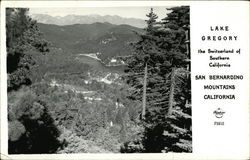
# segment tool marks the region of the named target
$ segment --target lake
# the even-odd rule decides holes
[[[112,66],[107,66],[99,60],[98,59],[88,55],[91,55],[89,54],[79,54],[77,55],[76,55],[75,59],[80,61],[82,63],[90,65],[92,68],[98,71],[109,72],[116,73],[120,74],[118,73],[124,73],[124,69],[126,68],[126,65]]]

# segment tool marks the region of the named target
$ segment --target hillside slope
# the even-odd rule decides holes
[[[139,28],[134,27],[127,25],[115,25],[108,23],[101,23],[97,23],[89,24],[78,24],[63,26],[39,23],[38,25],[40,30],[44,33],[45,38],[52,43],[55,48],[59,48],[65,51],[70,52],[74,54],[85,53],[97,53],[97,52],[101,53],[100,58],[103,60],[116,56],[127,55],[131,54],[131,48],[128,44],[137,40],[138,38],[135,32],[142,32],[143,30]]]

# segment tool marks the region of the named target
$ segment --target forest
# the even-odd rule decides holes
[[[166,9],[166,15],[164,19],[159,20],[152,7],[145,17],[147,27],[142,30],[136,29],[128,35],[119,35],[119,37],[133,37],[126,47],[120,47],[121,51],[113,50],[111,55],[101,55],[107,59],[117,53],[126,64],[121,67],[108,67],[100,63],[69,52],[72,48],[68,50],[59,47],[52,43],[41,30],[38,23],[30,17],[28,8],[6,8],[7,77],[8,109],[8,154],[75,153],[157,153],[180,152],[192,152],[192,121],[191,108],[190,49],[189,38],[190,33],[189,6],[180,6]],[[124,42],[119,39],[113,45],[123,46]],[[114,48],[110,45],[104,49],[107,53]],[[122,56],[125,51],[129,51],[126,55]],[[67,47],[71,42],[62,46]],[[63,43],[68,43],[63,39]]]

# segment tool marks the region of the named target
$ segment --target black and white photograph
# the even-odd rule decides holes
[[[249,116],[250,49],[249,25],[250,7],[250,1],[186,1],[116,0],[112,1],[64,0],[41,1],[31,0],[2,0],[0,7],[0,96],[0,159],[7,160],[161,160],[214,160],[223,159],[227,160],[250,159],[250,136]]]
[[[58,154],[83,153],[192,153],[192,113],[191,90],[190,21],[190,7],[186,5],[174,5],[176,6],[91,7],[57,8],[5,7],[7,89],[8,147],[8,154]]]

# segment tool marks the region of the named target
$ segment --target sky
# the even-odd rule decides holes
[[[106,15],[117,15],[121,17],[129,18],[133,18],[146,19],[146,14],[148,14],[150,10],[150,7],[103,7],[99,8],[95,7],[85,7],[83,8],[30,8],[30,14],[47,14],[53,16],[57,16],[76,15],[91,15],[95,14],[103,16]],[[166,7],[158,6],[156,7],[152,6],[152,9],[153,8],[155,13],[157,14],[159,18],[158,20],[160,20],[165,17],[166,17],[166,13],[170,12],[165,9],[171,7]]]

